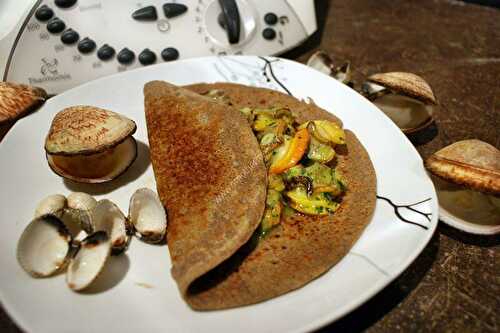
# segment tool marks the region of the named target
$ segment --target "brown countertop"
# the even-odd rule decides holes
[[[358,84],[369,74],[387,71],[406,71],[421,75],[430,83],[439,102],[435,115],[436,124],[420,135],[411,138],[424,158],[440,148],[460,139],[478,138],[500,148],[500,10],[449,0],[425,0],[415,1],[393,0],[317,0],[320,29],[307,43],[298,49],[289,52],[284,56],[304,62],[316,49],[323,49],[340,61],[350,60],[355,71],[354,78]],[[482,237],[464,234],[440,223],[437,232],[417,260],[396,280],[360,308],[321,331],[352,331],[386,332],[401,331],[500,332],[500,236]],[[0,311],[0,332],[20,332],[1,308]]]

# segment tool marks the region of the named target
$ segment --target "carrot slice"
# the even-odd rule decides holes
[[[279,174],[292,167],[298,163],[301,159],[306,151],[308,147],[310,136],[307,128],[298,130],[292,140],[288,150],[282,158],[274,162],[271,166],[269,170],[271,174]]]

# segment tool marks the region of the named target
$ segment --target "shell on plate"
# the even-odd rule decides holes
[[[412,133],[427,127],[433,123],[433,108],[437,103],[435,96],[429,84],[421,77],[413,73],[399,72],[377,73],[369,77],[362,87],[362,93],[377,106],[405,133]]]
[[[84,239],[81,243],[78,251],[74,257],[70,259],[67,269],[66,276],[66,283],[73,291],[80,291],[88,287],[99,275],[102,271],[110,255],[111,249],[111,240],[106,231],[97,231]]]
[[[136,233],[140,239],[150,243],[158,243],[163,241],[165,237],[167,225],[167,219],[164,207],[155,192],[147,188],[142,188],[135,191],[130,200],[129,209],[129,220],[133,227]]]
[[[33,277],[47,277],[52,275],[64,268],[70,255],[72,237],[65,225],[57,216],[48,214],[37,217],[25,228],[19,240],[17,248],[17,259],[22,268]]]
[[[495,147],[485,142],[474,139],[456,142],[438,151],[429,157],[425,162],[426,168],[435,175],[453,183],[462,185],[474,190],[498,196],[500,195],[500,151]]]
[[[112,254],[118,254],[124,252],[127,248],[131,239],[129,234],[127,225],[128,223],[127,219],[117,205],[107,199],[99,200],[93,211],[92,223],[94,231],[104,231],[108,233],[112,246]]]
[[[45,149],[49,165],[56,174],[73,181],[89,183],[100,183],[112,180],[116,178],[128,169],[137,156],[137,145],[135,140],[132,136],[136,129],[136,125],[134,121],[115,112],[91,106],[72,106],[57,113],[53,120],[45,142]]]
[[[39,202],[35,210],[35,218],[44,215],[51,214],[56,216],[60,218],[62,216],[67,204],[67,199],[64,195],[58,194],[54,194],[46,197]]]
[[[93,211],[97,204],[97,200],[90,195],[86,193],[80,192],[74,192],[67,196],[67,207],[65,213],[70,216],[74,219],[77,220],[80,227],[83,230],[88,234],[94,233],[92,219],[93,215]]]
[[[8,82],[0,82],[0,125],[9,122],[14,121],[41,105],[48,97],[46,92],[40,88],[27,85]]]

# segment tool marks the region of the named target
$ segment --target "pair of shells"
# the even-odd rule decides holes
[[[417,75],[411,73],[399,72],[390,72],[371,75],[363,84],[361,90],[362,94],[376,105],[406,134],[417,132],[429,126],[433,121],[433,106],[437,104],[436,99],[430,86],[424,79]],[[332,59],[324,52],[318,51],[310,57],[307,64],[312,67],[324,73],[333,77],[342,82],[352,86],[352,76],[349,62],[339,66],[335,66]]]
[[[155,243],[161,242],[165,236],[167,220],[163,207],[156,194],[148,188],[138,190],[131,196],[128,219],[115,204],[106,199],[97,202],[94,198],[84,193],[72,193],[66,198],[62,195],[52,195],[41,201],[36,210],[34,219],[27,227],[22,234],[18,244],[17,253],[18,260],[22,268],[31,275],[35,277],[48,277],[66,268],[66,282],[71,289],[78,291],[86,288],[95,280],[104,267],[110,255],[122,253],[127,248],[133,232],[146,242]],[[86,236],[80,241],[82,234]]]
[[[500,233],[500,150],[489,144],[475,139],[456,142],[436,152],[425,161],[426,168],[435,176],[433,179],[440,204],[440,218],[447,223],[464,231],[477,234],[493,234]]]
[[[48,98],[47,94],[43,89],[22,84],[18,84],[7,82],[0,82],[0,125],[7,123],[13,122],[38,107]]]
[[[135,140],[132,136],[136,130],[136,125],[134,121],[115,112],[91,106],[72,106],[57,113],[53,120],[45,142],[45,148],[48,164],[55,173],[63,177],[74,181],[86,183],[100,183],[112,180],[124,173],[137,157],[137,145]]]

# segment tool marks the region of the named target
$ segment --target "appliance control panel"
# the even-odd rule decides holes
[[[115,73],[158,63],[199,56],[232,54],[277,55],[300,44],[316,30],[316,20],[313,0],[116,0],[38,0],[27,12],[23,18],[6,37],[0,40],[0,70],[3,80],[40,86],[50,93],[57,93],[93,79]]]

